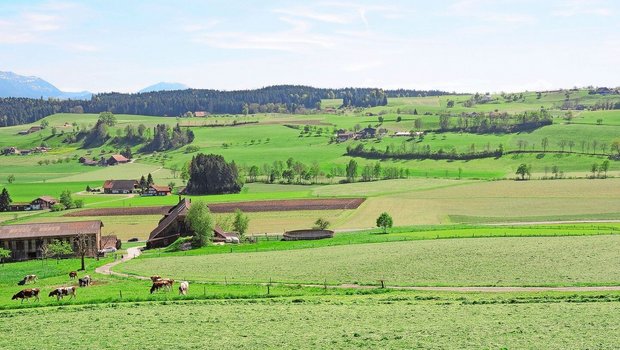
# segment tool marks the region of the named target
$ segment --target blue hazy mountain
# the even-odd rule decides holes
[[[160,82],[153,85],[152,85],[140,90],[139,93],[151,92],[160,91],[164,91],[185,90],[190,88],[186,85],[181,83],[167,82]]]
[[[36,76],[24,76],[11,72],[4,72],[0,71],[0,97],[18,97],[37,98],[82,99],[90,99],[93,94],[87,91],[77,92],[63,92],[50,83]]]

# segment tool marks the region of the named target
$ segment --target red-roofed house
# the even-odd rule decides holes
[[[170,187],[166,186],[154,185],[150,185],[149,188],[144,191],[143,195],[146,196],[164,196],[168,195],[172,192],[171,191]]]

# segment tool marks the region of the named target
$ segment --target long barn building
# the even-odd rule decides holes
[[[88,244],[88,251],[87,256],[91,257],[95,257],[100,248],[101,242],[101,230],[103,223],[99,220],[92,221],[63,222],[47,223],[41,223],[21,224],[0,226],[0,247],[7,249],[11,251],[11,260],[25,260],[38,258],[42,258],[43,246],[50,243],[55,240],[70,242],[75,252],[76,248],[75,238],[79,235],[86,235]]]

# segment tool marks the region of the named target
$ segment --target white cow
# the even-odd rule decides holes
[[[189,289],[189,282],[185,281],[183,281],[180,283],[179,290],[179,294],[182,295],[187,295],[187,293]]]

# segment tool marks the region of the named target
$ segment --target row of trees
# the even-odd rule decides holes
[[[454,147],[447,151],[442,148],[434,152],[428,144],[418,148],[414,142],[408,150],[404,142],[399,148],[391,145],[386,146],[385,150],[376,149],[373,145],[370,149],[366,149],[364,144],[360,144],[350,145],[347,148],[347,155],[354,157],[360,157],[374,159],[422,159],[445,160],[468,160],[495,157],[496,158],[501,157],[504,152],[503,145],[500,144],[497,149],[493,150],[489,148],[475,152],[475,147],[470,149],[471,151],[467,153],[459,153]]]
[[[153,131],[153,139],[143,146],[141,150],[145,152],[164,151],[179,148],[194,141],[194,134],[192,130],[187,127],[184,131],[178,124],[172,128],[166,124],[158,124]]]
[[[592,164],[590,170],[591,174],[591,178],[606,178],[610,165],[609,160],[603,160],[601,164],[595,163]],[[518,180],[525,180],[531,178],[532,166],[528,164],[522,163],[517,168],[515,173],[519,176]],[[551,166],[551,172],[553,175],[552,179],[557,179],[564,178],[564,172],[556,165]],[[548,167],[545,167],[545,174],[544,179],[550,179],[547,175],[549,170]]]
[[[528,112],[513,115],[503,112],[477,113],[462,113],[458,116],[454,116],[450,114],[442,114],[439,118],[439,129],[442,131],[465,132],[485,134],[488,133],[513,133],[533,130],[553,123],[551,114],[545,109],[541,109],[540,111]]]

